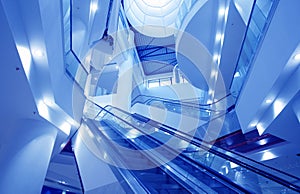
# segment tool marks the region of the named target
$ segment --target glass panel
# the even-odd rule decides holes
[[[270,11],[272,6],[273,0],[257,0],[257,5],[260,9],[264,15],[266,17],[267,17]]]
[[[254,55],[255,55],[257,48],[261,41],[264,35],[266,30],[266,26],[267,26],[271,17],[271,10],[276,8],[276,6],[279,1],[271,0],[256,0],[251,16],[249,25],[247,28],[246,34],[238,61],[235,74],[240,76],[234,76],[231,86],[231,93],[234,94],[234,97],[238,97],[239,94],[244,82],[245,78],[246,77]]]
[[[80,62],[76,57],[73,52],[69,51],[66,55],[65,62],[66,63],[65,66],[67,74],[83,89],[85,88],[85,85],[88,73],[86,71],[82,66]]]
[[[159,87],[159,80],[149,80],[148,83],[148,88]]]
[[[166,86],[171,85],[171,78],[162,78],[164,79],[160,79],[160,86]]]
[[[176,27],[179,29],[185,17],[191,10],[195,4],[195,3],[199,2],[196,0],[184,0],[181,5],[181,7],[180,7],[178,12],[178,16],[175,22]]]
[[[254,21],[255,23],[260,30],[261,31],[262,31],[265,25],[266,19],[266,18],[261,11],[258,6],[255,6],[253,12],[252,18],[251,18],[253,23]]]
[[[195,139],[190,142],[183,143],[186,141],[182,138],[188,136],[175,129],[164,126],[157,125],[147,121],[142,121],[139,119],[133,117],[129,114],[117,109],[110,107],[109,109],[111,113],[125,120],[127,123],[110,114],[107,114],[102,117],[102,120],[106,121],[116,128],[113,128],[120,132],[125,137],[141,149],[146,150],[156,147],[162,144],[169,149],[181,149],[181,146],[168,147],[168,144],[164,144],[172,138],[172,142],[179,142],[183,145],[181,154],[170,162],[167,163],[171,172],[176,169],[179,174],[187,181],[200,179],[201,183],[205,183],[207,179],[207,184],[211,183],[211,176],[209,177],[197,176],[202,172],[218,172],[219,175],[214,174],[215,179],[220,180],[220,175],[227,178],[252,193],[296,193],[296,192],[274,181],[279,179],[273,176],[269,168],[265,166],[261,166],[262,168],[266,168],[270,171],[262,171],[257,168],[258,163],[253,167],[254,162],[230,152],[220,149],[222,148],[213,147],[205,142]],[[296,181],[295,178],[282,174],[285,179],[291,184]],[[150,155],[155,158],[163,158],[163,155]],[[219,191],[227,192],[223,190],[227,187],[223,185]],[[198,168],[193,168],[192,164],[199,164]],[[275,172],[274,174],[278,173],[275,168],[271,170]],[[185,157],[185,162],[181,161]]]

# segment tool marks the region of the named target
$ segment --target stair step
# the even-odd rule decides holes
[[[149,173],[145,173],[143,172],[136,175],[138,176],[140,180],[146,181],[148,183],[155,183],[159,184],[163,182],[167,182],[169,178],[168,177],[166,174]]]

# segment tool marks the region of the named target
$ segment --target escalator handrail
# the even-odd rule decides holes
[[[187,104],[177,101],[179,102],[169,101],[163,101],[164,103],[169,103],[175,105],[183,106],[184,107],[193,108],[197,110],[200,110],[198,109],[205,111],[214,112],[218,112],[220,111],[209,108],[204,108],[200,106],[202,105],[197,104],[199,105],[195,104],[194,105],[188,104]],[[155,98],[147,100],[142,104],[145,104],[150,105],[150,102],[156,101],[159,102],[163,102],[161,101],[163,100],[157,99],[153,99]]]
[[[235,163],[249,170],[259,174],[266,178],[270,179],[286,187],[296,191],[300,193],[300,187],[292,183],[272,174],[267,172],[267,171],[261,169],[250,165],[245,162],[238,160],[239,157],[252,162],[256,164],[277,172],[284,175],[294,179],[299,182],[300,180],[298,177],[294,176],[279,170],[263,164],[239,154],[235,153],[231,151],[225,150],[223,151],[229,152],[233,155],[235,155],[238,157],[229,156],[217,150],[218,149],[224,150],[222,148],[210,147],[203,145],[203,143],[198,143],[201,142],[205,142],[198,138],[194,138],[198,141],[193,140],[191,141],[191,136],[180,131],[177,131],[175,128],[153,121],[163,126],[163,128],[159,128],[166,131],[167,132],[171,133],[175,136],[184,140],[188,140],[189,141],[196,146],[200,147],[207,150],[207,151],[219,156],[220,157]],[[131,126],[132,126],[132,124],[125,121],[121,118],[117,116],[109,111],[104,108],[106,108],[110,107],[118,110],[128,115],[130,115],[130,113],[116,107],[110,106],[112,105],[108,105],[103,108],[101,107],[103,109],[107,112],[118,118],[119,118]],[[166,129],[165,127],[169,128],[170,129]],[[176,133],[173,132],[176,131]]]
[[[249,193],[249,191],[237,184],[233,182],[228,178],[221,175],[221,174],[210,168],[209,168],[202,164],[197,162],[186,156],[181,154],[179,154],[179,155],[181,159],[184,158],[184,160],[187,160],[189,165],[198,166],[199,166],[204,169],[212,175],[219,178],[221,181],[225,182],[230,185],[242,192],[247,193]],[[135,128],[149,139],[155,143],[157,143],[157,142],[163,145],[164,143],[161,141],[151,136],[150,136],[143,131],[137,128]],[[141,148],[140,147],[131,141],[127,140],[126,140],[127,142],[137,148]],[[175,153],[179,153],[175,151],[174,150],[174,149],[169,146],[165,146],[171,151],[174,151]],[[118,132],[122,137],[126,137],[125,135],[120,132]],[[116,128],[111,124],[105,123],[108,125],[113,128]],[[118,118],[119,119],[127,123],[125,120]],[[133,126],[130,124],[131,127],[135,127]],[[232,189],[234,188],[229,188]]]
[[[133,191],[137,193],[141,193],[145,192],[146,193],[150,193],[150,191],[145,187],[143,183],[141,183],[139,179],[137,179],[135,175],[131,172],[130,171],[125,169],[126,168],[118,168],[118,172],[122,175],[120,176],[124,176],[125,180],[129,186]],[[113,146],[109,145],[109,148],[113,150],[106,150],[107,151],[112,151],[114,152],[111,157],[111,155],[110,155],[106,157],[110,157],[112,160],[112,156],[114,159],[115,157],[117,158],[121,157],[119,155],[115,155],[116,152],[115,149],[113,149]],[[101,133],[101,138],[104,138],[105,140],[105,144],[107,144],[110,142],[109,139],[98,130],[97,131],[96,129],[97,133]],[[137,182],[137,183],[128,182],[128,176],[133,176]],[[88,119],[86,122],[87,126],[88,124],[90,129],[91,125],[93,125],[93,127],[97,128],[93,122],[88,123]],[[119,161],[120,163],[120,160]]]
[[[191,105],[190,106],[196,105],[198,109],[199,106],[209,107],[225,99],[231,95],[231,93],[228,93],[228,94],[221,98],[211,103],[205,104],[194,103],[190,102],[186,102],[178,100],[165,98],[153,96],[147,95],[143,95],[141,94],[136,96],[132,101],[133,102],[134,102],[132,105],[139,102],[135,102],[137,99],[141,97],[144,97],[149,98],[141,103],[145,103],[144,104],[148,102],[148,101],[155,100],[159,100],[165,102],[171,102],[177,104]],[[200,98],[192,98],[188,100],[197,100]]]

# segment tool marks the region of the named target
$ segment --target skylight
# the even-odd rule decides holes
[[[124,0],[125,13],[132,26],[136,29],[141,33],[148,36],[153,37],[166,37],[174,34],[175,30],[175,22],[182,0]]]

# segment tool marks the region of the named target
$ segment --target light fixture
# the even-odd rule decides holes
[[[213,57],[213,61],[218,61],[219,59],[219,55],[218,54],[214,54]]]
[[[262,135],[265,130],[265,127],[261,124],[263,123],[258,123],[256,127],[258,131],[259,135]]]
[[[90,9],[91,12],[94,13],[98,10],[98,6],[97,2],[93,1],[95,2],[91,2]]]
[[[44,52],[40,49],[34,49],[33,52],[33,56],[39,58],[43,57],[44,56]]]
[[[43,101],[47,106],[52,107],[56,104],[55,103],[53,99],[54,98],[52,98],[48,96],[47,96],[43,98]]]
[[[207,100],[207,104],[212,104],[214,102],[211,100]]]
[[[238,167],[240,165],[235,164],[237,163],[231,162],[230,161],[230,165],[231,169]]]
[[[216,38],[215,38],[217,42],[221,41],[223,35],[221,34],[223,33],[217,33],[216,36]]]
[[[227,10],[223,7],[220,8],[218,13],[220,17],[225,15],[226,11]]]
[[[37,103],[37,107],[39,114],[40,115],[47,120],[50,118],[48,106],[45,104],[43,100],[42,100]]]
[[[65,142],[61,144],[60,148],[62,149],[66,146],[67,142]]]
[[[234,75],[235,78],[240,77],[240,73],[238,72],[237,71]]]
[[[268,99],[264,102],[267,104],[270,104],[274,101],[272,99]]]
[[[71,130],[71,125],[69,123],[65,122],[61,124],[59,128],[60,128],[61,132],[62,131],[67,135],[69,135]]]
[[[300,53],[299,53],[294,56],[294,60],[299,61],[300,61]]]
[[[277,156],[275,154],[268,150],[267,150],[263,152],[262,156],[261,161],[264,161],[276,158]]]
[[[257,124],[257,122],[253,122],[248,126],[251,128],[255,127]]]
[[[281,99],[276,99],[273,104],[274,118],[278,116],[284,108],[285,106],[285,104],[283,100]]]
[[[32,59],[30,51],[27,47],[22,46],[18,46],[17,44],[17,48],[20,58],[21,61],[25,72],[28,78],[30,76],[30,72]]]
[[[163,7],[171,1],[169,0],[143,0],[144,3],[152,7]]]

